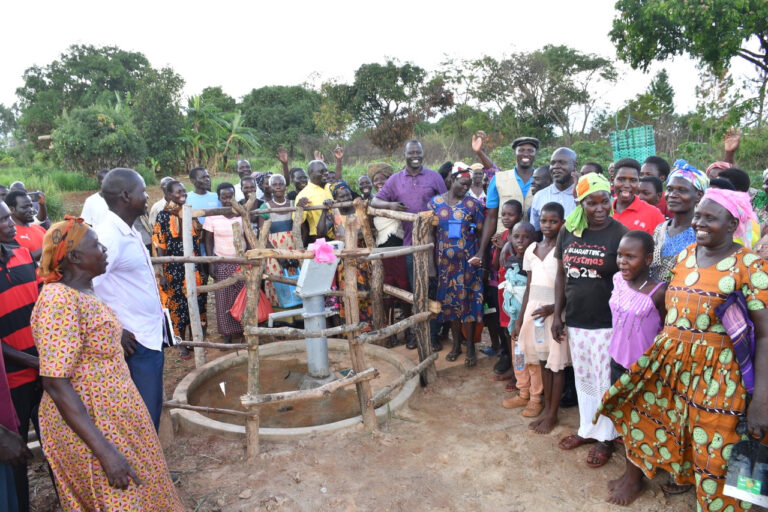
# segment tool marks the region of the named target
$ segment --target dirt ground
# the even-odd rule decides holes
[[[441,353],[437,383],[416,391],[407,407],[391,416],[378,432],[370,433],[360,427],[331,435],[317,436],[294,442],[263,442],[258,462],[250,467],[246,464],[244,443],[208,436],[179,435],[165,451],[169,468],[182,474],[177,489],[188,511],[484,511],[488,510],[519,511],[558,510],[595,511],[629,510],[647,512],[696,510],[693,492],[681,496],[665,497],[659,487],[662,477],[648,483],[646,491],[628,509],[607,504],[606,482],[622,473],[625,461],[621,450],[601,469],[590,469],[585,463],[588,446],[567,453],[557,448],[559,438],[575,432],[578,425],[578,409],[572,408],[561,411],[561,423],[549,435],[538,435],[528,430],[529,420],[520,416],[520,410],[509,411],[501,407],[504,383],[492,382],[494,358],[482,357],[475,368],[444,365],[445,350]],[[43,512],[58,511],[51,482],[39,461],[30,467],[33,510]],[[166,352],[165,386],[167,395],[193,367],[193,361],[180,359],[174,349]],[[209,302],[210,331],[215,333],[213,300]],[[395,348],[415,359],[415,351]],[[209,361],[223,353],[209,350]]]
[[[466,511],[499,510],[511,511],[560,510],[600,511],[627,510],[606,503],[606,481],[622,473],[625,460],[620,450],[605,467],[594,470],[584,465],[588,447],[565,453],[557,448],[557,440],[578,428],[578,410],[572,407],[561,412],[561,424],[549,435],[536,435],[527,429],[528,419],[499,405],[504,393],[503,384],[491,380],[494,359],[483,357],[474,369],[460,365],[441,369],[436,385],[417,391],[406,408],[392,415],[378,433],[370,433],[357,428],[327,436],[317,436],[294,442],[265,442],[257,464],[247,467],[244,444],[211,436],[178,436],[165,452],[169,468],[183,474],[177,489],[188,511]],[[648,512],[695,510],[694,494],[666,498],[660,490],[658,477],[628,510]],[[51,485],[41,464],[32,466],[34,511],[57,511]],[[167,352],[165,380],[168,392],[193,367],[192,362],[179,359],[173,352]],[[219,351],[209,351],[211,360]]]

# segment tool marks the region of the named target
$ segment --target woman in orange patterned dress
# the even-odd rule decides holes
[[[95,233],[82,220],[68,217],[66,221],[54,224],[44,237],[41,273],[46,282],[31,317],[33,335],[40,357],[40,373],[45,391],[40,407],[41,443],[55,476],[60,501],[64,511],[182,511],[183,507],[172,484],[160,443],[146,407],[130,376],[120,342],[122,327],[115,314],[94,295],[91,280],[106,270],[107,256]]]
[[[732,241],[743,234],[751,213],[748,194],[708,188],[695,211],[692,224],[697,241],[678,254],[665,300],[667,312],[664,328],[651,347],[606,393],[597,412],[609,417],[623,436],[627,456],[640,471],[628,471],[622,478],[608,483],[612,493],[622,495],[622,504],[629,505],[642,489],[642,472],[650,479],[661,469],[669,472],[678,485],[696,485],[698,511],[736,511],[750,508],[749,504],[724,495],[723,490],[728,461],[734,444],[743,438],[735,429],[740,420],[746,420],[748,431],[757,436],[768,428],[768,268],[756,254]],[[716,310],[733,292],[742,295],[749,318],[755,325],[755,352],[752,361],[738,361],[739,354]]]

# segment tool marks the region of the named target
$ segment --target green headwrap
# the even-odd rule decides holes
[[[581,203],[584,198],[595,192],[604,191],[610,193],[610,183],[602,174],[596,173],[590,173],[580,177],[577,184],[576,189],[578,204],[576,208],[567,216],[565,223],[565,228],[576,236],[581,237],[583,232],[588,226],[588,220]],[[611,215],[614,213],[611,207]]]

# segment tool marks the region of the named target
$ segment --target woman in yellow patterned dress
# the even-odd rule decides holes
[[[40,373],[45,391],[39,413],[42,446],[55,476],[60,501],[64,511],[182,511],[183,507],[172,484],[160,443],[145,405],[131,379],[120,342],[122,327],[115,314],[94,295],[91,279],[105,271],[107,259],[106,250],[98,241],[96,233],[79,219],[68,218],[50,228],[44,239],[40,274],[47,279],[31,317],[33,336],[40,355]]]
[[[728,459],[734,444],[742,438],[735,430],[740,419],[746,418],[749,432],[758,436],[768,425],[768,268],[756,254],[732,241],[743,234],[744,226],[752,215],[747,193],[709,188],[695,210],[692,225],[697,240],[678,255],[666,296],[667,315],[664,328],[651,347],[607,392],[598,412],[609,417],[624,437],[627,457],[640,469],[610,483],[611,493],[624,495],[624,504],[629,504],[642,490],[642,472],[651,479],[660,468],[670,473],[678,485],[695,484],[699,511],[732,511],[750,508],[750,504],[722,495]],[[755,331],[754,378],[742,378],[749,374],[750,364],[740,367],[730,338],[715,311],[732,292],[743,294]],[[755,388],[750,403],[747,394],[751,381]]]

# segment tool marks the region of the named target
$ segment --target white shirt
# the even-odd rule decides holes
[[[134,334],[138,343],[151,350],[162,350],[164,331],[164,315],[160,301],[157,284],[149,255],[138,232],[127,224],[112,211],[108,211],[104,219],[94,228],[101,243],[107,247],[107,268],[105,273],[93,279],[94,290],[99,298],[113,310],[124,328]]]
[[[560,204],[564,207],[565,218],[576,208],[576,202],[573,195],[573,189],[574,185],[572,183],[566,190],[560,191],[553,182],[551,185],[539,191],[534,195],[531,207],[530,220],[531,223],[537,231],[540,231],[540,222],[541,210],[543,206],[550,202],[555,202]]]
[[[150,226],[154,229],[154,225],[156,221],[158,215],[165,207],[167,203],[165,199],[163,198],[153,204],[149,212],[149,222]]]
[[[103,197],[102,197],[98,191],[87,198],[84,203],[81,215],[85,222],[93,226],[94,226],[106,218],[107,213],[109,212],[109,208]]]
[[[235,200],[239,202],[240,201],[244,199],[245,199],[244,193],[242,191],[241,184],[238,184],[234,186],[235,190]],[[263,197],[263,193],[261,189],[257,186],[256,195],[257,193],[257,199],[261,200]]]

